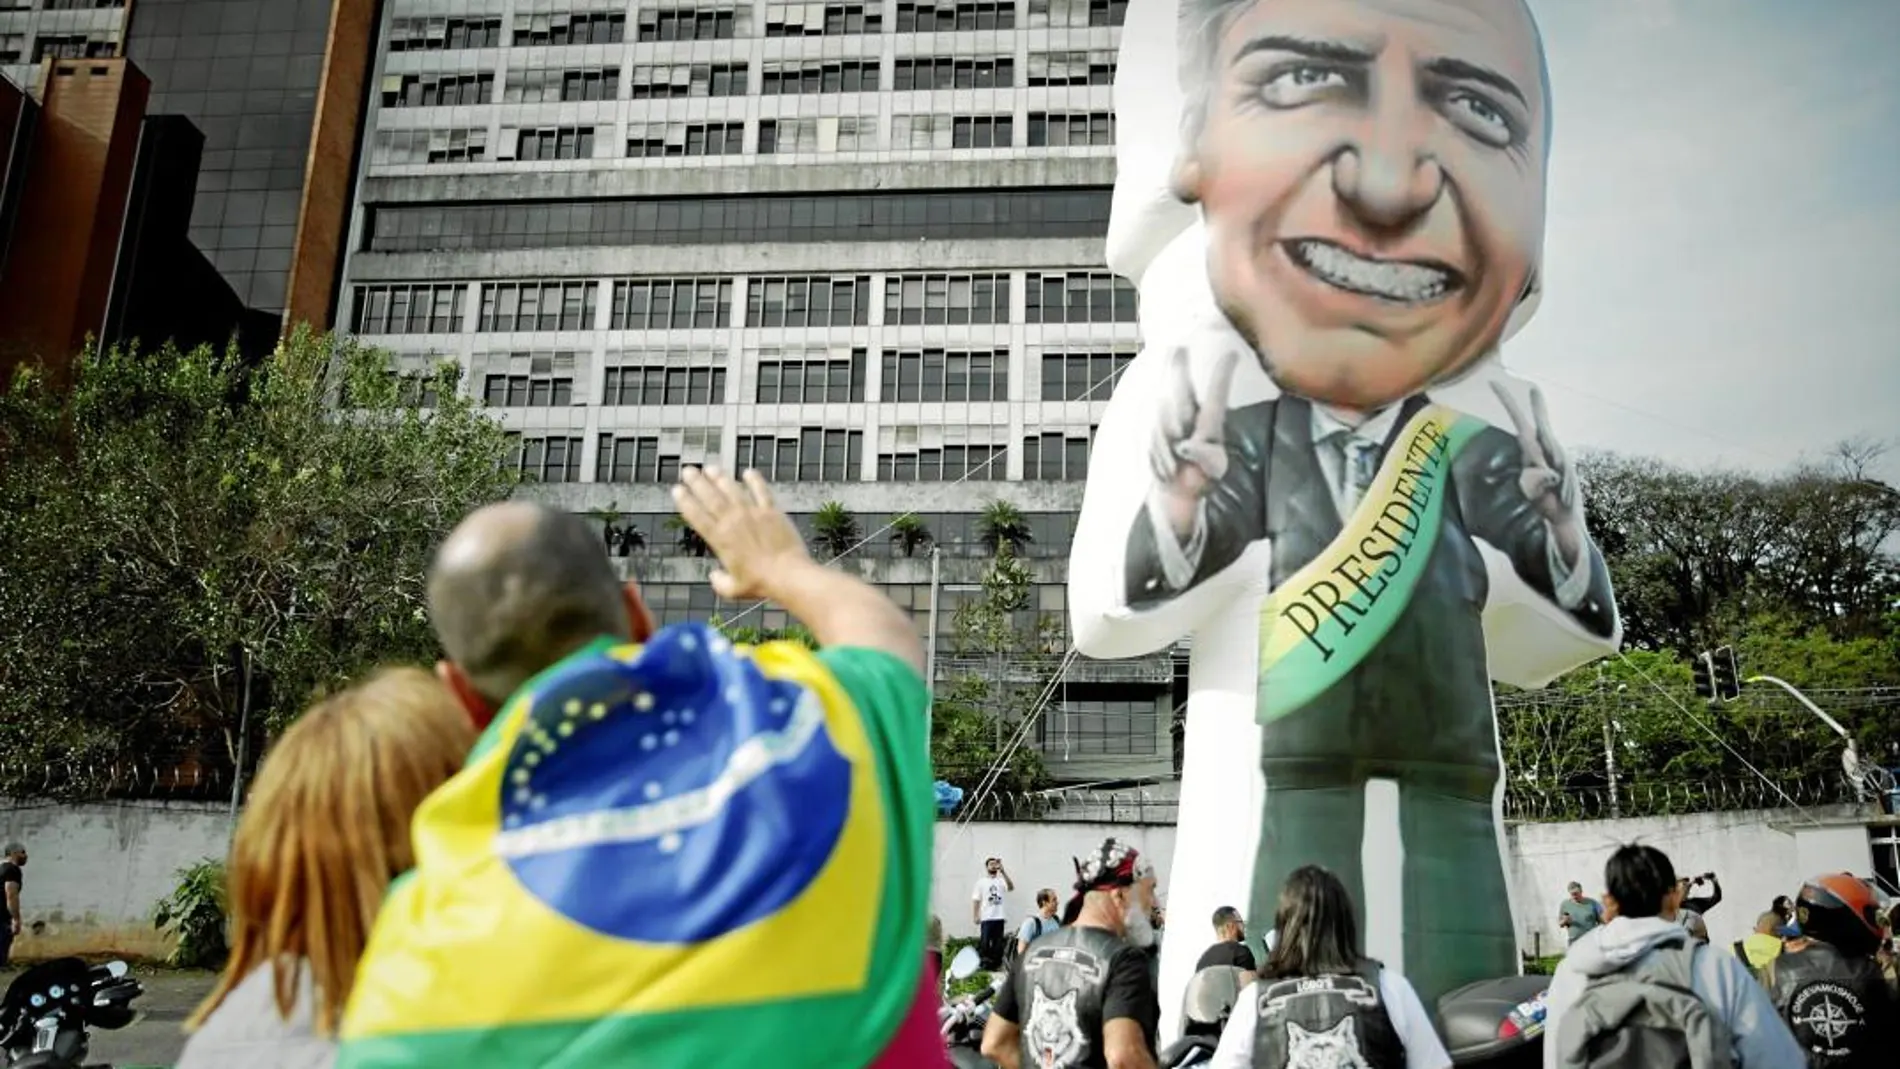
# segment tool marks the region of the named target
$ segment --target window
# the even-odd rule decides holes
[[[1041,358],[1041,401],[1074,401],[1078,400],[1107,401],[1119,379],[1133,358],[1132,352],[1074,352],[1070,353],[1044,353]]]
[[[744,122],[728,122],[678,124],[630,125],[628,129],[627,156],[631,158],[694,157],[738,155],[744,152]]]
[[[371,160],[373,164],[394,166],[467,162],[484,160],[487,155],[486,128],[456,128],[452,129],[415,129],[378,131],[373,142]]]
[[[550,68],[509,71],[504,97],[505,101],[527,103],[596,100],[614,100],[618,94],[620,71],[616,66],[598,69],[570,69]]]
[[[575,127],[554,127],[522,129],[518,131],[516,159],[522,161],[592,159],[594,154],[595,129],[590,126]]]
[[[767,0],[765,36],[769,38],[879,33],[882,27],[881,0],[865,3],[843,3],[813,4],[783,0]]]
[[[32,52],[33,62],[38,63],[48,58],[59,59],[112,57],[116,54],[116,46],[112,41],[94,39],[84,34],[68,35],[51,35],[41,34],[35,41]]]
[[[467,288],[464,284],[398,284],[384,285],[359,285],[354,287],[351,332],[358,335],[395,334],[456,333],[460,331]]]
[[[871,284],[869,275],[844,278],[814,277],[770,277],[753,279],[748,285],[746,327],[788,327],[795,328],[868,324]]]
[[[1031,53],[1028,58],[1026,85],[1034,87],[1042,86],[1113,85],[1117,65],[1116,54],[1111,51]]]
[[[1009,350],[1005,349],[978,351],[947,351],[943,349],[887,352],[883,355],[881,397],[882,401],[966,402],[1004,401],[1008,399]]]
[[[591,12],[587,13],[557,14],[515,14],[512,42],[515,46],[532,45],[557,45],[618,43],[624,40],[626,17],[623,12]]]
[[[582,437],[533,437],[508,433],[509,451],[503,465],[516,471],[526,480],[552,483],[579,482]]]
[[[1023,441],[1024,456],[1023,479],[1027,481],[1082,481],[1087,475],[1090,442],[1094,433],[1092,428],[1086,436],[1056,432],[1026,437]]]
[[[757,154],[762,155],[781,155],[859,151],[876,148],[876,116],[827,116],[795,119],[769,119],[760,121]],[[835,217],[838,211],[834,205],[829,213]]]
[[[404,406],[426,409],[436,408],[438,401],[438,375],[429,371],[409,371],[397,374],[397,393],[398,403]]]
[[[1003,481],[1007,473],[1007,448],[1000,445],[958,442],[898,449],[879,453],[877,479],[884,482],[954,482],[969,479],[984,481]],[[916,439],[919,428],[898,429],[900,439]]]
[[[615,281],[610,329],[625,330],[710,329],[724,327],[729,323],[733,283],[728,279],[642,279]]]
[[[982,274],[978,275],[908,275],[887,279],[884,322],[888,325],[997,324],[1010,322],[1010,277],[1006,274]]]
[[[1008,88],[1014,85],[1014,58],[1005,56],[978,58],[938,57],[903,57],[893,61],[893,88],[898,91],[961,88]]]
[[[642,6],[639,13],[638,40],[642,42],[660,41],[721,40],[751,36],[750,20],[752,9],[749,4],[741,7],[687,7],[660,9]]]
[[[863,59],[815,63],[767,63],[762,70],[761,95],[783,95],[875,91],[879,82],[879,60]]]
[[[600,435],[595,479],[602,482],[671,484],[677,481],[682,465],[706,465],[719,460],[721,432],[718,428],[688,428],[681,430],[662,430],[657,434],[626,436]],[[658,535],[670,517],[648,515],[652,524],[648,529]]]
[[[1034,189],[979,189],[939,192],[888,191],[815,195],[792,193],[777,194],[487,202],[448,205],[428,202],[377,205],[368,208],[367,249],[379,252],[567,247],[746,244],[764,242],[896,241],[1064,237],[1100,238],[1107,228],[1112,195],[1106,187],[1049,187]],[[815,141],[822,147],[820,119],[761,122],[760,152],[795,151]],[[836,120],[838,149],[873,146],[874,117],[843,117]]]
[[[1053,27],[1121,27],[1125,21],[1128,0],[1028,0],[1027,24],[1030,28]]]
[[[495,47],[502,43],[501,19],[497,17],[442,18],[438,17],[397,17],[392,20],[388,51],[393,52]]]
[[[863,432],[806,427],[782,436],[738,436],[733,468],[739,472],[752,467],[773,482],[857,481],[862,462]]]
[[[587,330],[593,328],[598,288],[591,279],[489,283],[483,284],[478,330],[482,332],[517,331]]]
[[[912,0],[899,0],[896,13],[896,32],[942,32],[1015,28],[1016,0],[963,0],[956,2],[919,3]]]
[[[490,407],[568,407],[573,405],[573,377],[540,376],[525,374],[490,374],[485,380],[484,403]]]
[[[846,359],[776,359],[760,354],[755,400],[763,404],[788,403],[861,402],[865,400],[866,349],[854,348]]]
[[[630,93],[633,99],[722,96],[742,96],[748,92],[748,65],[743,62],[734,63],[635,67]]]
[[[1041,745],[1050,749],[1060,748],[1071,756],[1147,756],[1156,754],[1161,722],[1155,699],[1098,701],[1072,700],[1064,702],[1057,717],[1052,717],[1042,725]]]
[[[704,405],[725,403],[727,368],[712,365],[708,355],[699,364],[661,363],[628,364],[606,369],[603,384],[602,405]]]
[[[1136,321],[1136,291],[1126,280],[1107,272],[1031,273],[1027,276],[1025,298],[1025,323],[1103,323]]]
[[[385,108],[450,106],[486,104],[492,102],[494,75],[485,73],[435,75],[396,75],[383,79],[382,104]]]
[[[1109,112],[1090,113],[1029,113],[1027,125],[1028,146],[1035,147],[1112,146],[1115,142],[1115,116]]]
[[[10,34],[0,34],[0,64],[19,63],[25,54],[27,37],[24,33],[14,33]]]
[[[897,149],[1005,148],[1013,145],[1013,119],[1007,115],[981,116],[957,116],[937,114],[893,115],[891,148]]]

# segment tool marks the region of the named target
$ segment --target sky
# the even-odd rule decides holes
[[[1569,447],[1652,455],[1686,466],[1771,470],[1821,456],[1840,439],[1861,434],[1893,443],[1874,474],[1900,484],[1900,65],[1892,57],[1900,35],[1900,0],[1529,0],[1544,36],[1551,74],[1555,118],[1542,308],[1504,351],[1508,367],[1544,387],[1555,431]]]

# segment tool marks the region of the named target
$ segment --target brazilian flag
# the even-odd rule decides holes
[[[667,628],[642,647],[595,643],[533,679],[507,703],[458,774],[422,803],[414,819],[416,868],[393,884],[370,939],[345,1016],[339,1069],[573,1069],[728,1066],[840,1069],[869,1065],[890,1042],[918,993],[928,896],[933,815],[922,682],[911,668],[877,651],[840,649],[815,654],[791,642],[741,648],[704,625]]]

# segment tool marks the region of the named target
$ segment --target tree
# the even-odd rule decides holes
[[[905,513],[895,518],[890,525],[890,535],[892,543],[896,545],[905,557],[912,557],[917,549],[930,545],[934,537],[926,524],[913,513]]]
[[[1012,503],[999,499],[988,502],[978,517],[978,542],[994,554],[1006,546],[1018,556],[1034,540],[1026,516]]]
[[[710,548],[701,535],[688,524],[681,516],[670,516],[665,522],[666,529],[674,534],[677,546],[685,554],[696,557],[706,557],[710,552]]]
[[[503,470],[507,441],[501,427],[457,391],[458,368],[447,362],[432,373],[433,408],[420,408],[390,371],[387,355],[299,330],[257,367],[246,368],[233,353],[117,350],[83,353],[73,364],[71,390],[56,390],[35,370],[19,372],[0,401],[0,669],[0,749],[26,765],[102,766],[135,757],[149,761],[202,753],[207,733],[235,760],[245,710],[258,727],[278,728],[297,714],[315,692],[337,686],[379,662],[433,660],[437,650],[425,616],[424,577],[431,551],[466,512],[509,494],[515,478]]]
[[[1038,705],[1060,662],[1046,655],[1051,623],[1034,608],[1034,576],[1005,543],[982,577],[982,595],[958,607],[950,622],[955,666],[933,702],[932,755],[939,777],[967,790],[974,789],[997,763],[1021,724],[1042,714]],[[1010,755],[994,789],[1018,792],[1033,790],[1046,782],[1046,773],[1032,737]]]
[[[813,548],[833,559],[844,556],[856,548],[861,539],[861,528],[855,515],[841,502],[829,501],[822,504],[812,517]]]
[[[1804,466],[1770,478],[1727,472],[1691,473],[1654,460],[1598,454],[1582,458],[1588,521],[1612,573],[1628,645],[1640,649],[1672,649],[1685,655],[1717,643],[1717,637],[1762,614],[1781,614],[1844,639],[1882,634],[1884,618],[1900,595],[1900,565],[1890,548],[1900,530],[1900,492],[1862,477],[1867,447],[1845,442],[1832,466]]]

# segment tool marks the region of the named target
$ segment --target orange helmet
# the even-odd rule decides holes
[[[1816,876],[1803,885],[1797,901],[1797,915],[1802,933],[1827,942],[1848,955],[1871,955],[1877,949],[1881,936],[1878,905],[1870,886],[1848,872]]]

